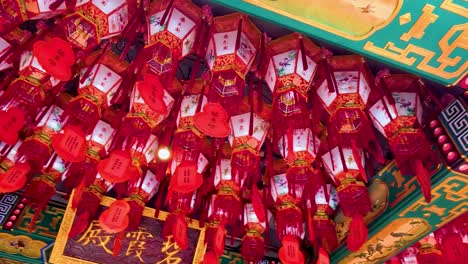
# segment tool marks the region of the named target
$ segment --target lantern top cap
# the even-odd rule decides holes
[[[327,59],[329,65],[332,71],[336,71],[357,70],[364,71],[364,67],[366,67],[366,61],[363,56],[357,55],[342,55],[338,56],[332,56],[328,58]]]
[[[302,38],[304,48],[310,57],[311,56],[315,59],[319,60],[321,57],[321,48],[318,46],[307,37],[295,32],[294,33],[281,37],[271,41],[267,44],[267,48],[270,56],[283,53],[293,49],[298,49],[299,42]]]
[[[117,55],[109,49],[107,52],[105,52],[99,61],[96,65],[101,64],[105,65],[106,66],[118,74],[121,74],[125,72],[129,66],[129,63],[125,60],[120,60],[118,55]],[[84,62],[87,67],[89,67],[100,53],[104,51],[98,50],[91,55],[86,57],[86,58]]]
[[[240,21],[242,18],[242,32],[247,35],[249,39],[256,48],[260,45],[262,34],[261,32],[250,19],[247,15],[239,12],[230,14],[213,18],[213,27],[214,33],[227,32],[231,31],[238,30]]]
[[[202,9],[191,1],[183,0],[174,0],[172,7],[177,9],[183,12],[188,17],[196,22],[200,21],[202,17],[203,13],[202,14]],[[172,0],[159,0],[152,2],[150,5],[150,9],[149,14],[153,14],[166,9],[168,8],[171,1]]]
[[[424,87],[422,80],[417,76],[409,74],[389,74],[381,78],[380,85],[381,87],[384,86],[391,92],[415,92],[422,91],[419,89]]]

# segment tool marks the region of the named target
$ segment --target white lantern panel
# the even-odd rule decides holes
[[[110,35],[103,36],[103,39],[111,37],[116,35],[123,31],[128,22],[128,7],[129,6],[125,5],[114,13],[108,17],[109,31]]]
[[[299,152],[306,151],[310,153],[314,158],[319,150],[320,144],[320,139],[314,136],[311,129],[307,128],[308,129],[294,129],[293,134],[293,152]],[[289,150],[288,136],[284,135],[279,141],[278,144],[280,152],[284,158],[286,158]]]
[[[331,105],[336,98],[337,96],[336,92],[334,92],[330,93],[329,91],[328,84],[326,80],[324,80],[317,90],[317,94],[320,98],[323,103],[328,107]]]
[[[100,10],[105,14],[107,15],[109,14],[118,8],[126,2],[125,0],[92,0],[92,3]]]
[[[206,52],[205,58],[206,62],[210,69],[211,70],[213,69],[215,57],[214,42],[215,41],[211,39],[209,42]]]
[[[77,0],[76,5],[76,7],[82,6],[83,5],[91,1],[89,0]]]
[[[278,174],[280,175],[276,175],[271,178],[271,183],[272,185],[271,192],[273,200],[275,201],[279,198],[277,197],[288,195],[289,193],[288,178],[287,180],[286,174]],[[296,184],[294,190],[295,188],[295,191],[296,197],[300,198],[302,196],[303,190],[303,186],[298,184]]]
[[[368,100],[371,90],[369,85],[368,85],[367,81],[362,73],[361,72],[359,79],[359,93],[364,103],[366,104]]]
[[[326,186],[329,197],[329,200],[327,201],[325,193],[325,188],[324,186],[320,186],[315,196],[315,203],[318,205],[329,205],[334,211],[337,207],[339,202],[338,197],[338,195],[336,189],[331,184],[327,184]]]
[[[53,105],[44,116],[41,120],[37,126],[39,127],[44,126],[46,126],[56,132],[60,131],[62,129],[63,125],[61,121],[61,115],[63,114],[64,110],[59,107],[55,105]]]
[[[30,51],[26,51],[22,53],[20,60],[20,64],[19,69],[20,71],[24,69],[29,66],[31,66],[43,72],[46,72],[39,63],[36,57],[34,57],[32,52]]]
[[[389,115],[386,110],[384,105],[382,99],[378,101],[369,109],[369,114],[374,125],[379,131],[382,135],[385,135],[384,128],[387,125],[391,122]],[[396,118],[396,112],[393,105],[389,104],[389,103],[386,97],[384,97],[385,99],[386,105],[388,110],[393,118]]]
[[[233,31],[220,33],[215,33],[213,37],[215,42],[216,51],[216,55],[219,56],[229,54],[233,54],[235,51],[235,47],[237,35],[237,30]]]
[[[197,163],[197,172],[201,174],[204,172],[207,167],[209,163],[208,159],[202,154],[200,153]]]
[[[194,43],[195,41],[197,31],[194,28],[188,35],[183,42],[182,51],[182,56],[185,56],[192,52]]]
[[[251,113],[247,113],[231,117],[231,123],[233,134],[233,136],[236,138],[250,135],[249,134],[250,118]],[[264,121],[264,120],[254,113],[253,116],[254,120],[253,121],[253,132],[252,137],[259,141],[261,146],[266,136],[269,125],[268,122]]]
[[[54,160],[54,162],[52,166],[52,169],[62,174],[64,173],[66,169],[66,165],[64,161],[59,157],[57,156]],[[44,169],[48,167],[49,164],[48,163],[45,167],[44,165]],[[50,159],[49,163],[51,161]]]
[[[96,175],[96,180],[104,180],[104,183],[106,187],[105,192],[109,192],[114,186],[115,185],[105,180],[104,179],[98,172]]]
[[[268,65],[267,71],[265,75],[265,80],[267,84],[271,91],[272,92],[274,92],[276,80],[277,78],[275,69],[273,61],[271,59]]]
[[[177,121],[177,125],[179,125],[180,118],[190,117],[195,115],[196,114],[196,110],[198,106],[200,95],[190,95],[188,96],[184,96],[181,103],[181,107],[179,113]],[[207,102],[207,97],[203,95],[203,100],[201,106],[202,110],[204,106]]]
[[[326,170],[335,181],[334,176],[341,173],[344,171],[344,167],[342,163],[339,148],[338,146],[326,153],[322,156],[322,160],[324,163]],[[342,148],[343,156],[346,163],[347,170],[359,170],[358,166],[353,156],[352,149],[350,148]],[[361,164],[365,164],[364,156],[362,150],[358,150],[361,157]],[[333,163],[331,162],[333,157]]]
[[[356,93],[358,90],[358,86],[359,72],[357,71],[335,71],[337,72],[333,72],[333,74],[337,84],[339,93],[343,94],[352,93]]]
[[[39,15],[34,17],[33,19],[45,19],[49,18],[66,9],[66,3],[64,2],[55,10],[51,10],[50,7],[51,4],[55,2],[54,0],[38,0],[37,3],[40,14],[41,13],[43,13]]]
[[[248,38],[244,33],[241,33],[239,50],[238,48],[237,53],[237,54],[242,61],[249,67],[253,58],[254,57],[256,52],[256,48],[254,46]]]
[[[158,141],[157,137],[151,134],[143,151],[147,162],[149,162],[153,160],[157,152],[159,144]]]
[[[141,189],[145,192],[149,194],[148,200],[151,199],[158,190],[160,183],[157,179],[155,174],[148,170],[145,176],[140,178],[139,179],[136,183],[132,185],[132,187],[137,188],[141,185]],[[143,183],[140,182],[143,180]]]
[[[103,146],[106,152],[107,151],[108,151],[110,147],[113,137],[115,130],[111,125],[101,120],[99,120],[91,135],[91,140]]]
[[[397,93],[392,93],[398,113],[399,116],[415,116],[416,112],[416,93],[400,92],[395,92]]]
[[[285,75],[294,73],[295,71],[296,62],[297,54],[296,50],[293,50],[273,56],[273,60],[275,65],[276,70],[276,74],[280,77]]]
[[[417,119],[421,125],[422,122],[423,114],[423,109],[420,97],[419,96],[418,94],[415,99],[416,101],[417,106],[416,111],[416,115]]]
[[[149,19],[148,23],[149,27],[149,31],[150,35],[154,35],[163,30],[164,30],[165,27],[167,23],[167,20],[164,25],[160,25],[160,22],[165,12],[165,10],[163,10],[150,16]]]
[[[219,162],[221,163],[216,167],[216,171],[214,181],[214,185],[217,186],[222,180],[224,181],[228,181],[232,179],[231,170],[231,160],[229,159],[223,159]]]
[[[4,38],[0,37],[0,57],[2,56],[11,49],[11,46]],[[7,63],[5,59],[3,62],[0,62],[0,71],[1,71],[8,68],[12,66],[12,63]],[[7,59],[9,57],[8,55]]]
[[[107,94],[108,103],[110,104],[110,100],[111,100],[113,95],[118,88],[122,80],[121,76],[116,73],[103,64],[98,64],[92,68],[92,72],[91,70],[90,78],[92,78],[92,84],[94,87]],[[82,85],[80,85],[80,88],[85,87]],[[87,70],[83,70],[83,74]]]
[[[12,149],[11,149],[6,157],[6,159],[10,160],[11,161],[15,161],[15,157],[17,153],[18,148],[20,147],[23,142],[20,138],[15,144]],[[6,143],[2,141],[0,141],[0,150],[3,149],[6,145]]]
[[[169,18],[168,31],[170,32],[180,39],[182,39],[187,35],[189,31],[195,27],[195,22],[190,19],[176,8],[175,7],[172,11],[171,17]]]
[[[244,225],[246,225],[250,223],[255,224],[259,224],[263,227],[266,228],[266,224],[265,221],[261,222],[260,221],[257,216],[254,209],[253,204],[249,203],[246,203],[244,207]]]
[[[317,65],[310,57],[306,56],[306,59],[308,67],[307,70],[304,70],[303,61],[302,59],[297,60],[297,67],[296,71],[302,78],[308,82],[310,82],[312,79],[314,75]],[[300,50],[299,53],[298,57],[301,58],[302,54],[302,53]]]

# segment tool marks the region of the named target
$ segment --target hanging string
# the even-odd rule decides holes
[[[170,1],[163,15],[159,24],[161,25],[159,26],[163,26],[164,24],[165,23],[170,11],[171,11],[174,1],[175,0],[170,0]]]
[[[238,23],[237,35],[236,38],[235,49],[236,53],[238,49],[239,49],[241,41],[242,28],[243,20],[243,16],[241,16]]]

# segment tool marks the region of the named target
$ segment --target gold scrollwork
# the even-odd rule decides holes
[[[421,209],[423,211],[434,212],[433,208],[429,208],[437,202],[442,202],[438,199],[447,200],[451,202],[456,204],[455,213],[462,207],[466,209],[468,206],[468,178],[461,175],[452,175],[436,186],[432,190],[432,201],[430,206],[425,202],[424,197],[422,197],[400,213],[399,216],[404,218],[410,212],[416,212]],[[453,208],[449,210],[449,215],[441,219],[444,219],[451,216],[450,215],[454,209]],[[440,208],[436,210],[437,214],[441,212]],[[444,216],[446,208],[444,210],[444,214],[438,216]],[[460,187],[464,182],[464,185],[461,189]]]
[[[454,4],[454,0],[445,0],[440,6],[440,8],[444,9],[451,12],[464,17],[467,18],[468,16],[468,8],[466,7],[464,7],[455,3]],[[466,0],[462,0],[465,1],[466,3]]]
[[[408,41],[412,38],[414,38],[419,39],[423,37],[428,26],[433,23],[438,19],[438,15],[433,14],[435,7],[431,5],[427,4],[422,9],[423,12],[419,19],[418,19],[408,32],[403,34],[400,38],[402,40],[407,42]]]
[[[416,67],[417,69],[445,79],[452,79],[459,78],[453,83],[456,84],[468,73],[468,62],[467,60],[455,70],[450,72],[445,69],[452,68],[464,60],[461,56],[449,57],[457,49],[468,50],[468,23],[465,24],[455,25],[446,33],[444,37],[439,40],[438,44],[442,53],[438,58],[435,58],[436,53],[421,47],[411,44],[409,44],[403,48],[398,47],[392,42],[387,42],[385,46],[382,48],[375,46],[373,42],[367,41],[363,48],[365,50],[381,56],[412,67],[417,61],[417,57],[422,57],[421,61]],[[437,68],[428,64],[434,59],[441,64]],[[457,34],[459,35],[454,38]]]

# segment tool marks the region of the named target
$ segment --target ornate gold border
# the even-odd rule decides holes
[[[329,26],[317,22],[310,19],[307,19],[276,8],[270,6],[255,0],[242,0],[246,2],[251,5],[256,6],[269,11],[286,17],[317,28],[344,38],[356,41],[364,40],[373,35],[376,31],[385,27],[391,23],[397,16],[400,12],[403,2],[402,0],[398,0],[398,5],[393,12],[389,18],[381,24],[374,26],[370,31],[363,35],[357,36],[353,36]]]
[[[94,262],[88,261],[64,255],[65,246],[68,239],[68,234],[72,226],[75,217],[76,211],[71,208],[71,203],[68,203],[62,222],[60,229],[57,236],[49,262],[59,264],[97,264]],[[200,234],[192,263],[195,264],[201,263],[206,249],[206,246],[204,242],[205,236],[205,228],[200,228],[198,220],[192,220],[188,221],[188,228],[200,230]],[[143,216],[154,218],[155,210],[154,208],[145,207],[143,211]],[[102,196],[101,205],[108,206],[116,199],[106,196]],[[169,212],[160,211],[158,218],[158,220],[165,221],[169,215]],[[70,197],[70,202],[74,197],[74,190]]]

